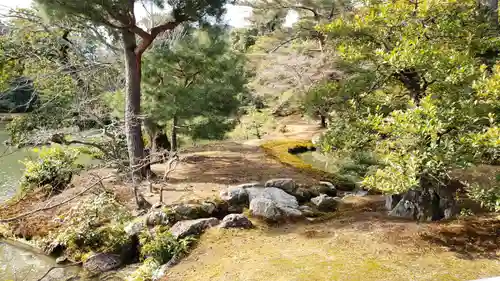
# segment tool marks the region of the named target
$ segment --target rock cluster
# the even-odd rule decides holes
[[[337,194],[336,188],[330,182],[320,182],[320,184],[310,187],[302,187],[296,183],[293,179],[285,178],[267,180],[264,184],[255,183],[238,185],[229,187],[221,192],[220,196],[228,205],[228,210],[241,210],[248,207],[252,216],[262,218],[268,221],[280,221],[310,216],[314,216],[319,212],[328,212],[335,211],[341,198],[336,198]],[[311,206],[304,205],[299,206],[305,203]]]

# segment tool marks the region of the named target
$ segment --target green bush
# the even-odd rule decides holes
[[[155,230],[155,235],[151,235],[149,232],[145,232],[141,233],[140,237],[141,251],[141,258],[144,259],[152,258],[160,264],[167,263],[171,258],[180,254],[185,253],[189,250],[189,246],[196,240],[191,237],[187,237],[183,239],[178,239],[174,238],[172,234],[167,230],[161,227],[157,227]]]
[[[68,186],[73,176],[79,172],[83,167],[76,163],[79,153],[75,149],[58,146],[51,147],[45,147],[41,149],[34,149],[34,151],[39,153],[37,160],[26,160],[21,162],[25,165],[25,170],[21,182],[21,187],[23,192],[28,192],[37,188],[42,188],[43,191],[48,194],[60,192]]]
[[[493,184],[490,186],[483,186],[476,184],[471,185],[468,190],[469,197],[470,197],[476,201],[481,203],[482,206],[488,208],[488,209],[496,212],[500,212],[500,174],[497,174]]]
[[[97,252],[118,253],[126,245],[130,244],[130,239],[124,230],[124,224],[131,220],[131,216],[127,209],[122,205],[108,192],[102,192],[98,195],[87,199],[74,206],[66,216],[58,218],[63,221],[63,226],[58,233],[53,233],[48,241],[56,241],[66,246],[66,254],[76,260],[82,259],[84,255],[90,252]]]

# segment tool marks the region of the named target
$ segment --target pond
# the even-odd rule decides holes
[[[29,281],[33,281],[37,280],[50,268],[55,265],[55,260],[19,243],[15,243],[8,241],[4,241],[0,240],[0,280]],[[8,139],[8,135],[5,129],[5,123],[0,123],[0,202],[4,201],[16,193],[18,187],[18,183],[23,171],[23,165],[20,161],[26,158],[35,156],[30,149],[19,149],[6,146],[3,142]],[[45,281],[52,280],[67,280],[64,278],[74,276],[79,270],[78,266],[65,269],[59,269],[52,271],[50,275],[44,279]]]

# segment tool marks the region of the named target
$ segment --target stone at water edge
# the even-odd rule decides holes
[[[273,187],[281,189],[290,194],[294,194],[298,187],[298,186],[294,180],[290,178],[280,178],[278,179],[273,179],[269,180],[265,183],[265,187]]]
[[[56,264],[62,264],[67,262],[68,260],[69,259],[65,256],[60,256],[62,257],[58,257],[56,260]]]
[[[253,226],[252,222],[246,217],[242,214],[229,214],[224,217],[221,223],[218,227],[221,228],[242,228],[246,229],[254,227]]]
[[[93,273],[100,273],[109,271],[117,268],[121,266],[121,260],[119,255],[110,254],[106,253],[98,253],[89,257],[83,264],[83,268]]]
[[[327,196],[326,194],[322,194],[319,196],[311,199],[311,202],[317,206],[318,210],[325,212],[335,211],[337,207],[338,202],[336,201],[338,200],[333,197]]]
[[[180,239],[192,235],[198,235],[202,233],[206,229],[214,226],[218,224],[219,220],[216,218],[202,218],[204,219],[188,220],[180,221],[174,224],[170,229],[171,234],[177,239]]]

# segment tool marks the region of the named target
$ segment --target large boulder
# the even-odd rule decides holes
[[[287,208],[298,209],[299,205],[297,199],[293,196],[278,188],[271,187],[263,188],[256,187],[252,188],[248,188],[247,191],[249,198],[250,202],[257,198],[266,198],[276,203],[278,207],[283,208]]]
[[[329,212],[334,211],[337,209],[337,205],[338,203],[336,199],[325,194],[323,194],[311,199],[311,201],[317,207],[319,211],[325,212]]]
[[[83,264],[83,268],[93,273],[100,273],[109,271],[120,267],[122,263],[119,255],[117,255],[106,253],[98,253],[89,257]]]
[[[246,228],[244,229],[252,228],[253,226],[252,222],[246,217],[242,214],[230,214],[226,216],[225,216],[222,221],[219,225],[218,227],[221,228]]]
[[[269,221],[279,221],[291,218],[295,218],[302,217],[302,213],[298,208],[293,208],[281,205],[281,204],[268,198],[263,197],[259,197],[254,199],[250,203],[250,211],[253,216],[259,217]]]
[[[281,189],[288,193],[293,195],[297,189],[299,187],[298,186],[294,180],[290,178],[281,178],[277,179],[273,179],[269,180],[265,183],[265,187],[273,187]]]
[[[219,220],[216,218],[202,218],[204,219],[188,220],[180,221],[174,224],[170,230],[173,236],[177,239],[183,238],[192,235],[199,235],[206,229],[214,226],[218,224]]]
[[[401,199],[389,213],[390,216],[392,216],[421,221],[432,221],[451,218],[457,214],[457,210],[454,192],[451,191],[444,188],[436,190],[431,188],[421,190],[411,190],[401,195]]]

